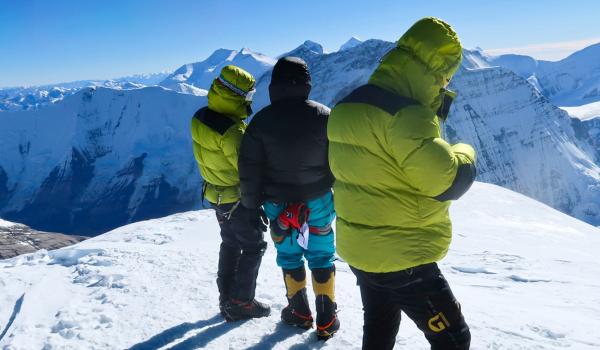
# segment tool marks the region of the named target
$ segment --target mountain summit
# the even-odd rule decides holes
[[[339,51],[343,51],[357,46],[361,44],[363,41],[353,36],[347,41],[339,48]]]

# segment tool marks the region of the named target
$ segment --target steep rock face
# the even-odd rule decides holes
[[[551,104],[522,78],[508,70],[496,67],[487,69],[471,70],[462,69],[452,82],[452,87],[460,93],[453,105],[451,115],[446,126],[447,136],[452,142],[462,141],[474,145],[478,152],[478,179],[482,181],[497,184],[527,195],[562,211],[596,225],[600,225],[600,168],[594,160],[594,149],[577,138],[571,124],[572,120],[565,112]]]
[[[200,179],[190,147],[189,122],[195,110],[206,103],[206,98],[176,93],[157,87],[124,91],[102,88],[86,88],[55,105],[36,111],[5,113],[2,118],[6,126],[0,133],[0,146],[4,153],[0,160],[0,214],[7,219],[26,223],[35,228],[49,231],[74,232],[91,235],[106,231],[125,223],[198,207]]]

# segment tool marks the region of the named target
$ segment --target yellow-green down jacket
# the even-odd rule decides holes
[[[426,18],[416,23],[399,40],[396,48],[386,55],[365,86],[358,88],[334,107],[329,118],[328,129],[330,167],[336,179],[334,187],[337,218],[337,247],[339,255],[354,267],[369,272],[392,272],[440,260],[446,255],[451,239],[451,223],[448,212],[451,199],[457,199],[470,187],[475,175],[475,152],[471,146],[464,144],[450,145],[441,138],[439,122],[436,112],[442,103],[441,88],[447,84],[461,63],[461,46],[457,36],[450,26],[438,19]]]
[[[194,155],[199,167],[202,177],[206,183],[205,199],[214,204],[234,203],[240,199],[238,164],[238,155],[242,138],[246,125],[243,121],[249,114],[250,103],[242,96],[221,83],[216,79],[212,84],[208,94],[208,107],[204,107],[197,111],[191,121],[191,130]],[[236,66],[227,66],[222,69],[220,77],[244,93],[253,89],[255,81],[251,74]]]

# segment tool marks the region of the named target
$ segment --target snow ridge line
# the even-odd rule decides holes
[[[8,331],[12,325],[17,316],[20,312],[22,304],[24,299],[25,293],[23,293],[19,299],[16,302],[11,315],[6,326],[0,335],[0,342],[8,332]]]

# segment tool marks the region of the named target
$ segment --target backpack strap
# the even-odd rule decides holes
[[[197,111],[193,116],[211,129],[220,134],[220,135],[224,135],[227,130],[231,127],[236,124],[232,119],[224,115],[211,110],[207,107],[203,107]]]
[[[359,103],[371,105],[381,109],[391,115],[395,115],[402,108],[413,105],[419,105],[420,103],[412,98],[404,97],[372,84],[367,84],[359,87],[353,91],[347,96],[340,101],[337,105],[344,103]]]

